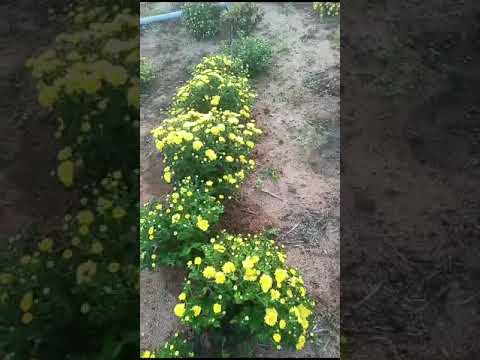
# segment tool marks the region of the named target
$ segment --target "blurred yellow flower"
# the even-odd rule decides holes
[[[59,179],[66,187],[70,187],[73,183],[74,173],[74,164],[72,161],[66,160],[68,161],[62,161],[59,165],[57,170],[57,174]]]
[[[27,312],[22,315],[22,319],[21,320],[23,324],[27,324],[31,323],[33,319],[33,315],[29,312]]]
[[[87,261],[82,263],[77,267],[76,276],[77,280],[77,284],[79,284],[91,282],[97,271],[97,267],[96,263],[90,260]]]
[[[279,333],[275,333],[273,336],[273,340],[277,343],[279,343],[280,342],[282,337],[281,336]]]
[[[28,312],[30,309],[33,303],[33,294],[30,290],[29,292],[25,293],[22,298],[20,303],[20,307],[23,312]]]
[[[217,314],[221,312],[222,310],[222,306],[220,304],[216,303],[213,306],[213,310],[215,314]]]
[[[49,238],[46,238],[41,241],[40,241],[38,245],[38,249],[43,252],[50,252],[53,246],[53,240]]]

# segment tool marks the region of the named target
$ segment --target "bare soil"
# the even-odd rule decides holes
[[[258,3],[265,11],[265,16],[253,34],[271,40],[275,48],[273,63],[269,70],[252,81],[257,97],[253,115],[265,133],[256,150],[258,169],[243,185],[237,199],[228,204],[221,225],[231,232],[256,232],[273,228],[279,229],[279,242],[285,245],[289,263],[300,268],[303,273],[307,289],[317,303],[314,330],[319,343],[307,347],[301,352],[276,351],[259,346],[255,352],[257,357],[339,357],[339,283],[340,269],[339,244],[340,151],[339,128],[339,51],[329,39],[338,25],[322,23],[311,11],[311,3]],[[166,109],[177,88],[189,78],[188,70],[204,56],[218,51],[221,43],[217,40],[199,42],[190,37],[182,26],[173,22],[152,26],[143,33],[141,39],[141,55],[149,58],[157,64],[161,74],[141,96],[141,201],[160,196],[169,190],[161,181],[161,159],[149,134],[166,116]],[[171,315],[178,293],[179,285],[167,289],[164,269],[154,273],[142,274],[141,285],[142,349],[158,347],[179,328],[177,322]],[[176,276],[170,282],[181,284],[184,276]],[[274,170],[278,176],[268,176]]]
[[[480,77],[477,64],[480,58],[480,45],[478,41],[478,6],[459,13],[455,1],[446,1],[436,8],[406,2],[390,4],[386,13],[385,3],[353,4],[354,12],[342,14],[343,25],[350,29],[348,37],[342,39],[342,59],[346,65],[342,80],[350,86],[343,95],[342,124],[342,185],[346,190],[342,194],[342,300],[342,327],[351,359],[441,359],[473,359],[480,353],[477,332],[479,322],[478,299],[479,277],[479,203],[478,184],[480,147],[479,142],[479,95],[476,89]],[[370,13],[360,20],[357,13]]]
[[[57,180],[49,175],[51,169],[55,168],[58,143],[54,137],[56,127],[54,117],[37,103],[37,93],[28,70],[24,67],[27,59],[40,53],[48,48],[57,34],[61,31],[62,25],[48,18],[47,7],[39,9],[37,4],[30,1],[6,1],[0,5],[0,12],[3,16],[0,26],[0,54],[2,61],[0,68],[0,92],[6,96],[1,96],[0,104],[0,237],[9,237],[29,230],[34,226],[40,232],[46,234],[61,228],[64,214],[74,196],[60,186]],[[8,243],[5,239],[1,244],[0,249]]]

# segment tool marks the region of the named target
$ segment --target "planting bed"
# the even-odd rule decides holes
[[[274,46],[272,64],[266,71],[251,81],[252,88],[257,93],[252,116],[264,132],[255,149],[256,171],[241,185],[239,195],[225,204],[225,211],[220,226],[232,233],[258,233],[265,230],[278,233],[277,242],[284,245],[288,263],[299,268],[303,274],[307,292],[317,302],[311,329],[318,341],[315,345],[309,344],[300,352],[273,349],[259,343],[255,350],[256,357],[339,357],[339,278],[340,274],[339,237],[340,154],[339,127],[339,51],[331,39],[339,24],[323,23],[312,11],[312,3],[257,3],[266,14],[251,35],[269,39]],[[191,76],[189,72],[204,56],[217,53],[226,34],[220,34],[215,40],[199,41],[192,38],[181,24],[175,21],[150,25],[141,33],[141,55],[152,61],[159,70],[159,76],[141,92],[141,202],[163,197],[171,188],[163,182],[162,160],[150,131],[160,125],[167,116],[167,109],[174,94]],[[141,275],[141,349],[157,349],[173,334],[183,327],[172,313],[185,276],[185,269],[159,269],[155,272],[143,271]],[[175,10],[176,4],[163,3],[157,8],[154,3],[141,7],[142,16]]]

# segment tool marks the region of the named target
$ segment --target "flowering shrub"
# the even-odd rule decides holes
[[[233,3],[231,8],[221,14],[221,21],[224,28],[230,29],[232,35],[243,33],[247,34],[251,32],[257,23],[261,21],[264,15],[263,11],[255,4],[250,2],[245,2],[243,3]]]
[[[338,16],[340,13],[340,2],[314,2],[313,5],[313,9],[322,17],[329,17]]]
[[[238,59],[242,62],[244,67],[252,77],[257,75],[268,67],[271,61],[272,55],[272,47],[269,41],[258,38],[243,35],[232,41],[231,44],[224,46],[223,51],[226,54]]]
[[[146,85],[156,77],[157,69],[155,65],[148,59],[144,57],[140,57],[140,79],[143,85]]]
[[[236,236],[223,233],[211,239],[211,244],[204,245],[204,257],[197,257],[187,262],[190,272],[184,288],[179,297],[179,302],[175,307],[174,312],[186,324],[199,331],[214,327],[220,327],[232,324],[240,329],[247,330],[263,342],[272,342],[278,349],[282,346],[295,347],[300,351],[309,335],[309,320],[315,303],[307,298],[302,277],[296,269],[285,265],[285,253],[273,241],[258,235]]]
[[[136,154],[138,144],[127,140],[123,142],[123,157],[118,156],[118,148],[112,145],[120,139],[129,139],[138,126],[138,91],[139,87],[138,70],[139,53],[138,46],[138,17],[129,14],[130,10],[118,11],[110,11],[104,7],[89,9],[81,7],[71,13],[73,31],[58,35],[53,48],[34,58],[28,60],[27,65],[31,70],[39,91],[38,100],[42,106],[53,109],[57,115],[59,126],[55,136],[66,145],[65,151],[59,154],[58,178],[67,188],[72,186],[80,168],[91,173],[101,172],[109,167],[122,169],[126,164],[131,164]],[[89,167],[81,166],[88,162]]]
[[[166,166],[164,170],[164,178],[167,183],[182,179],[190,174],[194,174],[214,188],[220,186],[222,191],[228,192],[232,188],[238,188],[238,184],[245,178],[246,170],[254,168],[255,162],[249,156],[255,145],[255,140],[262,131],[256,127],[253,121],[243,123],[241,115],[228,111],[220,112],[214,109],[210,113],[204,114],[192,111],[174,118],[164,120],[161,126],[153,130],[152,133],[156,140],[156,146],[164,156],[164,162]],[[246,110],[241,110],[245,117],[249,119],[250,113]]]
[[[199,112],[206,113],[214,107],[220,110],[227,110],[235,112],[239,112],[246,107],[250,107],[255,96],[253,92],[251,91],[246,77],[239,77],[209,69],[200,72],[196,72],[191,80],[184,86],[179,89],[173,101],[170,114],[175,115],[191,110],[195,110]]]
[[[173,338],[165,343],[157,352],[145,351],[141,354],[141,358],[190,358],[194,357],[194,354],[192,346],[190,342],[180,336],[177,332]]]
[[[197,3],[187,3],[182,8],[182,20],[187,29],[194,38],[198,40],[212,38],[217,35],[220,29],[220,17],[222,10],[222,8],[213,3],[205,2],[199,2]]]
[[[210,187],[199,183],[194,185],[190,177],[183,179],[179,186],[174,188],[174,192],[168,195],[165,204],[154,202],[148,203],[141,209],[140,218],[140,250],[142,267],[153,270],[158,265],[184,265],[190,257],[201,254],[201,247],[208,239],[211,232],[211,227],[218,222],[223,210],[221,202],[211,195]]]

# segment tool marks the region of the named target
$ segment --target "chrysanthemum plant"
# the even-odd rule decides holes
[[[137,230],[131,227],[136,218],[135,211],[127,211],[136,198],[126,186],[127,178],[119,172],[114,172],[94,186],[86,186],[82,190],[81,207],[73,212],[65,215],[61,238],[51,237],[40,238],[33,248],[11,248],[12,262],[3,266],[0,276],[1,293],[0,310],[3,323],[11,326],[11,330],[2,335],[1,342],[5,351],[21,358],[32,356],[46,357],[46,354],[75,352],[62,338],[61,332],[88,328],[106,336],[104,329],[106,323],[113,324],[122,321],[136,321],[135,312],[126,312],[135,302],[138,285],[138,267],[133,256],[137,242]],[[76,341],[88,341],[88,333],[76,334]],[[32,339],[36,346],[27,346]]]
[[[270,343],[279,349],[283,347],[301,350],[309,336],[310,319],[313,312],[314,302],[307,297],[303,279],[298,270],[286,264],[284,251],[272,241],[261,235],[233,235],[222,233],[210,239],[210,244],[203,246],[204,257],[195,257],[186,264],[190,270],[185,286],[174,309],[175,314],[186,324],[199,332],[210,328],[233,327],[240,331],[246,331],[265,343]]]
[[[151,202],[146,204],[141,208],[140,217],[140,240],[141,262],[142,268],[153,270],[160,265],[173,265],[182,266],[192,256],[201,254],[201,247],[208,239],[214,225],[218,223],[220,217],[223,213],[223,206],[221,201],[211,194],[211,187],[201,183],[194,184],[191,178],[187,177],[168,195],[165,202]]]
[[[100,6],[89,9],[80,7],[70,13],[73,30],[58,35],[53,47],[36,58],[29,59],[27,65],[31,70],[39,92],[38,99],[41,105],[54,111],[58,122],[58,129],[55,135],[65,146],[59,154],[58,176],[64,185],[71,187],[78,175],[81,169],[89,175],[108,169],[121,169],[134,161],[139,143],[130,140],[133,133],[138,132],[139,57],[138,40],[138,18],[129,14],[129,9],[120,12]],[[123,148],[119,151],[119,139],[126,139],[120,143]]]
[[[255,122],[249,119],[250,114],[245,112],[246,119],[239,114],[228,111],[221,112],[213,108],[209,113],[205,114],[193,111],[163,121],[162,125],[152,131],[157,147],[162,153],[164,161],[164,178],[167,183],[178,181],[191,174],[195,174],[199,178],[214,188],[216,194],[231,192],[230,190],[238,187],[245,177],[246,173],[254,168],[255,163],[251,156],[256,140],[262,131],[256,127]]]

